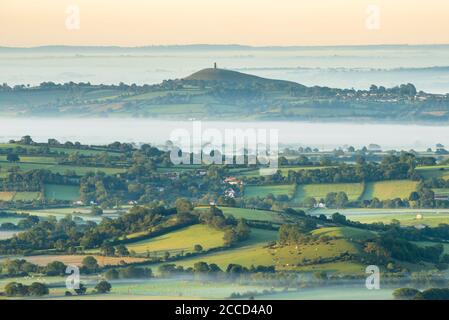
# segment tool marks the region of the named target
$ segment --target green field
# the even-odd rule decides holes
[[[28,201],[39,200],[41,197],[41,193],[39,192],[0,192],[0,201]]]
[[[439,165],[437,166],[425,166],[417,167],[416,170],[418,173],[426,179],[435,178],[439,178],[448,179],[449,177],[449,165]]]
[[[449,224],[449,209],[365,209],[362,208],[358,209],[339,209],[338,212],[346,216],[348,220],[364,223],[380,223],[389,224],[393,219],[399,221],[401,225],[408,226],[412,226],[424,224],[433,227],[437,226],[442,223]],[[329,216],[333,214],[336,210],[330,209],[317,209],[309,212],[309,214],[316,215],[323,214]]]
[[[44,190],[45,199],[58,200],[75,201],[80,199],[80,195],[79,186],[63,185],[46,184]]]
[[[318,184],[298,185],[294,198],[294,202],[300,203],[308,197],[312,197],[319,201],[320,199],[325,198],[328,193],[335,192],[345,192],[351,201],[356,200],[360,197],[363,192],[363,183],[340,183],[338,184]]]
[[[375,233],[370,231],[349,227],[329,227],[317,229],[312,232],[313,235],[320,236],[336,237],[354,240],[365,240],[374,238],[376,235]]]
[[[392,180],[390,181],[386,181],[370,182],[366,183],[364,192],[362,196],[362,200],[370,200],[374,198],[378,198],[380,200],[385,200],[397,198],[406,199],[410,196],[411,192],[416,191],[417,186],[419,182],[407,180]]]
[[[293,171],[296,172],[306,170],[320,170],[328,168],[332,168],[334,166],[292,166],[290,167],[281,167],[280,166],[279,171],[281,171],[282,175],[287,176],[289,171]]]
[[[206,250],[211,248],[220,247],[224,245],[223,237],[224,233],[223,231],[217,230],[202,224],[191,226],[156,237],[140,241],[127,245],[128,249],[140,254],[144,254],[148,252],[155,254],[163,254],[167,251],[173,254],[183,252],[185,253],[194,251],[194,245],[199,244]]]
[[[227,216],[230,215],[234,216],[234,218],[239,219],[241,218],[249,220],[265,221],[274,222],[280,223],[284,221],[280,213],[266,210],[261,210],[244,208],[222,207],[218,208],[223,211],[223,214]],[[206,210],[210,207],[198,207],[194,209],[197,211]]]
[[[39,192],[16,192],[14,196],[12,201],[28,201],[39,200],[41,197],[41,193]]]
[[[176,263],[187,267],[192,266],[197,262],[202,261],[210,263],[215,263],[222,268],[226,268],[228,264],[233,263],[240,264],[248,267],[255,265],[275,266],[277,270],[301,270],[306,271],[315,268],[324,268],[329,271],[335,271],[349,273],[364,270],[360,265],[346,262],[339,262],[323,264],[303,266],[297,266],[298,263],[302,263],[305,259],[328,258],[337,257],[343,253],[359,253],[360,249],[358,245],[351,242],[351,238],[362,238],[374,236],[370,232],[368,235],[365,231],[349,228],[346,230],[339,230],[336,228],[323,228],[316,232],[324,235],[328,233],[345,237],[340,239],[333,239],[326,242],[317,241],[313,243],[298,245],[281,246],[267,247],[267,243],[277,239],[277,232],[264,230],[252,229],[252,240],[241,244],[237,248],[233,248],[225,251],[215,252],[198,257],[183,259]]]
[[[270,194],[273,194],[274,196],[285,195],[289,196],[290,198],[293,196],[294,192],[294,185],[271,185],[267,186],[246,186],[244,192],[244,196],[248,198],[253,197],[265,197]]]

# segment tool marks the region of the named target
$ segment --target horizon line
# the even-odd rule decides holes
[[[90,45],[54,44],[30,46],[7,46],[0,45],[0,49],[32,50],[33,49],[58,48],[99,48],[106,49],[110,48],[119,49],[142,49],[159,48],[182,47],[238,47],[244,49],[284,49],[307,48],[325,48],[356,47],[360,48],[379,47],[420,47],[443,46],[449,46],[449,43],[417,44],[398,43],[394,44],[340,44],[334,45],[330,44],[316,45],[270,45],[255,45],[232,43],[225,44],[215,43],[192,43],[190,44],[154,44],[130,46],[114,45],[105,45],[101,44],[95,45]]]

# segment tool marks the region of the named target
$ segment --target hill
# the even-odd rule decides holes
[[[342,89],[315,86],[309,87],[293,82],[266,78],[225,69],[213,68],[206,68],[181,79],[167,80],[155,85],[128,85],[123,83],[112,85],[68,82],[64,84],[46,82],[34,87],[19,85],[11,87],[6,84],[0,87],[0,116],[15,117],[21,116],[70,117],[152,117],[181,120],[191,119],[254,120],[293,120],[350,121],[356,120],[381,122],[385,121],[416,122],[447,121],[449,117],[449,95],[438,95],[425,93],[417,90],[413,84],[405,84],[391,88],[378,87],[374,85],[368,90]]]
[[[198,81],[230,82],[237,83],[249,83],[265,85],[272,83],[277,84],[293,85],[300,86],[299,84],[289,81],[269,79],[253,75],[230,70],[217,68],[206,68],[194,73],[187,77],[182,80],[191,81],[193,80]]]

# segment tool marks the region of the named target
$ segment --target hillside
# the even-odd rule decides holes
[[[11,87],[7,85],[0,86],[0,115],[6,117],[42,116],[49,117],[107,117],[162,118],[182,120],[193,119],[214,120],[218,117],[223,120],[294,120],[351,121],[355,120],[377,122],[387,121],[414,122],[447,121],[449,117],[449,95],[440,95],[428,94],[417,90],[413,84],[406,84],[390,88],[378,87],[374,85],[368,90],[340,89],[314,86],[307,87],[297,83],[288,81],[262,78],[257,76],[219,68],[206,68],[181,79],[168,80],[156,85],[129,85],[121,83],[117,85],[110,85],[83,83],[74,83],[56,84],[52,82],[46,82],[34,87],[24,85]]]
[[[232,82],[236,84],[249,83],[265,85],[271,84],[280,84],[300,86],[299,84],[293,82],[281,80],[277,80],[264,78],[253,75],[230,70],[217,68],[206,68],[194,73],[187,77],[182,80],[190,81],[193,80],[210,82],[208,81],[221,82]]]

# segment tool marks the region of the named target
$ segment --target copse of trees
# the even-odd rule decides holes
[[[47,285],[38,282],[34,282],[30,285],[25,285],[21,283],[15,282],[9,282],[5,287],[5,294],[9,297],[13,297],[36,296],[42,296],[50,294]]]

